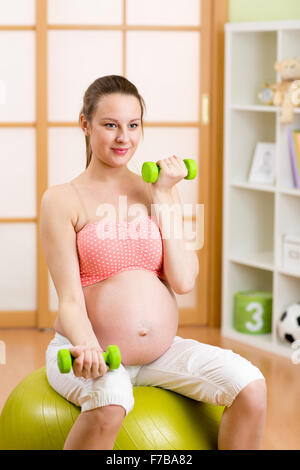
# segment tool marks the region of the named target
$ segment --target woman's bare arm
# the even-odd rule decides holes
[[[58,185],[47,189],[42,198],[41,205],[40,228],[40,236],[47,263],[58,297],[58,311],[59,319],[65,334],[73,345],[90,345],[99,346],[91,324],[87,314],[83,292],[80,279],[79,263],[76,246],[76,233],[74,229],[74,224],[76,221],[76,216],[74,206],[67,188],[62,185]]]

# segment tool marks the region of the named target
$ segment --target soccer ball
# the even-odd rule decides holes
[[[299,303],[295,303],[288,306],[286,310],[282,314],[277,325],[277,330],[279,338],[283,341],[291,344],[295,341],[300,339],[300,301]]]

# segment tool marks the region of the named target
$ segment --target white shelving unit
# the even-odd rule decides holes
[[[277,336],[276,327],[277,320],[288,304],[300,301],[300,274],[283,269],[282,254],[282,246],[283,234],[287,232],[300,232],[300,190],[294,188],[287,136],[287,128],[300,129],[300,108],[296,108],[293,122],[289,124],[280,124],[280,108],[273,106],[263,106],[256,97],[264,82],[273,83],[280,80],[274,68],[275,62],[286,58],[300,56],[300,21],[277,21],[275,22],[241,23],[228,23],[225,27],[225,104],[223,206],[222,322],[222,335],[291,358],[292,351],[291,347],[280,342]],[[257,335],[240,333],[234,329],[233,319],[234,295],[238,291],[250,289],[265,290],[273,292],[272,325],[272,333],[265,335]],[[256,142],[271,142],[276,144],[276,178],[273,186],[248,183],[248,177]]]

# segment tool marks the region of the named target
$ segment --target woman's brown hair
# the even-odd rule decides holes
[[[85,92],[83,99],[83,106],[79,114],[83,114],[86,121],[91,122],[95,113],[98,102],[102,96],[114,93],[118,93],[135,96],[139,101],[141,108],[141,126],[143,132],[143,121],[144,109],[146,109],[145,103],[142,97],[139,93],[135,85],[123,76],[115,75],[107,75],[109,76],[104,76],[97,79],[89,86]],[[85,135],[86,145],[86,168],[89,166],[92,155],[92,150],[90,144],[90,137]]]

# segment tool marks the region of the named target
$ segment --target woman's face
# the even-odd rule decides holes
[[[113,93],[114,94],[104,95],[99,101],[91,125],[88,126],[88,132],[90,136],[90,143],[94,157],[112,166],[126,165],[135,152],[138,146],[142,131],[141,124],[141,107],[139,101],[135,96]]]

